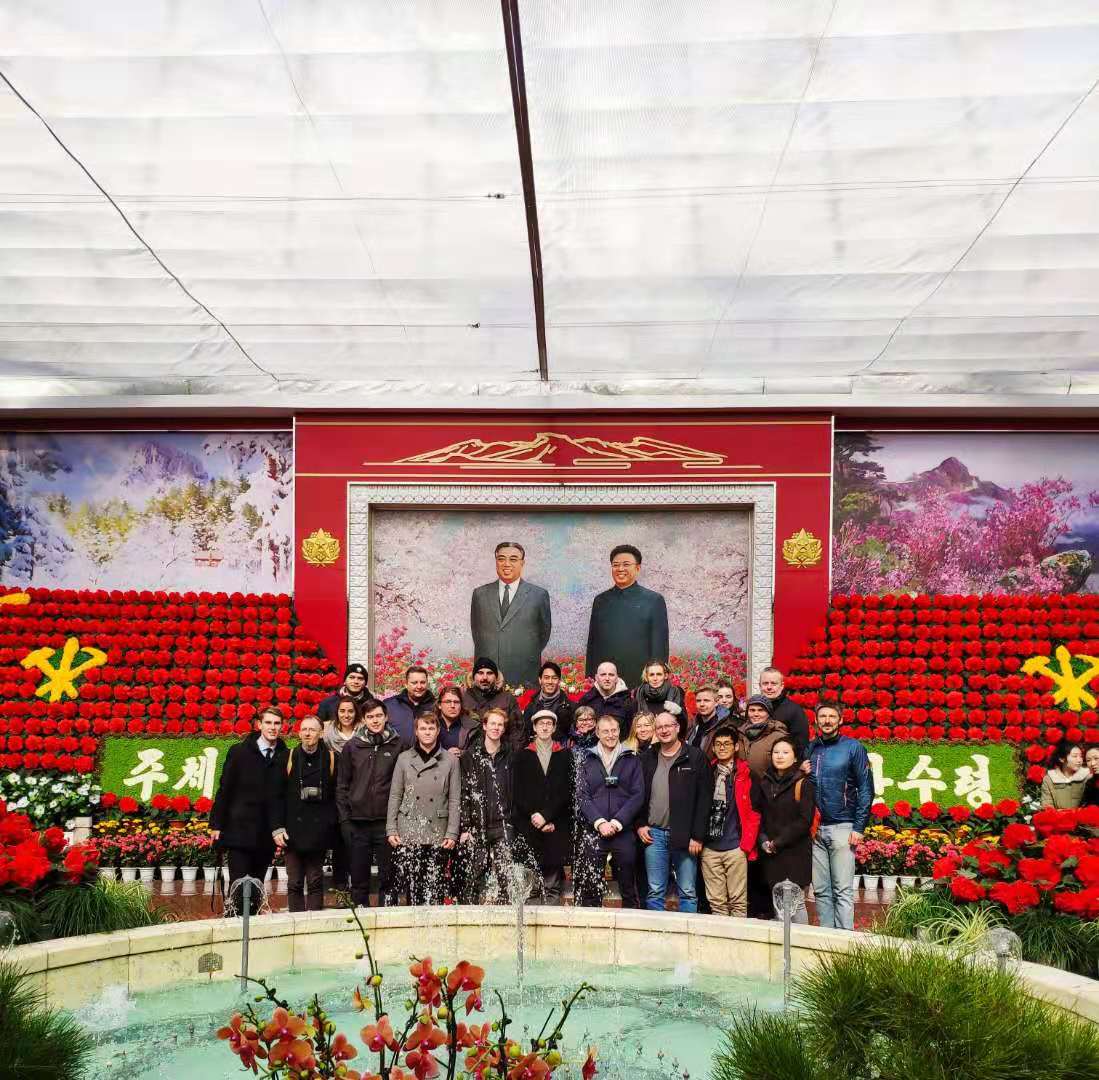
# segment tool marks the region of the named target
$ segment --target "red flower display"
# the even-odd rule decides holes
[[[1052,697],[1061,673],[1058,649],[1061,645],[1071,654],[1099,655],[1099,594],[879,596],[834,595],[824,626],[816,631],[785,679],[790,696],[811,709],[822,695],[837,696],[847,708],[849,732],[856,737],[908,741],[964,740],[978,742],[1005,742],[1020,748],[1025,779],[1033,785],[1042,782],[1051,747],[1064,736],[1083,742],[1099,742],[1099,708],[1075,692],[1062,703]],[[1085,689],[1091,698],[1099,697],[1099,681]]]
[[[30,604],[4,607],[0,616],[0,769],[92,773],[101,735],[194,734],[197,721],[221,721],[225,734],[248,732],[257,704],[273,698],[286,703],[297,718],[305,714],[338,683],[338,674],[319,648],[295,623],[289,595],[29,589]],[[106,663],[74,677],[75,699],[49,701],[35,695],[48,676],[36,666],[24,670],[21,661],[43,646],[60,650],[70,637],[107,655]]]

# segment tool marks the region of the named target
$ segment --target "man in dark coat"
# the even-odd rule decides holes
[[[521,712],[514,694],[505,687],[498,666],[489,656],[478,656],[474,663],[469,685],[462,689],[462,701],[465,711],[479,720],[491,709],[501,709],[508,717],[506,738],[512,750],[524,745]],[[467,742],[475,741],[479,736],[479,732],[472,732]]]
[[[426,669],[419,665],[412,665],[405,671],[405,686],[401,691],[385,700],[387,716],[390,724],[399,736],[403,749],[413,746],[415,721],[420,716],[433,713],[436,699],[428,687],[428,674]]]
[[[472,595],[470,622],[475,655],[489,657],[497,663],[507,684],[513,687],[530,687],[536,684],[541,656],[550,638],[552,624],[549,593],[544,589],[522,579],[525,551],[518,543],[506,541],[495,546],[497,580],[475,589]]]
[[[525,841],[538,865],[542,880],[542,900],[548,904],[559,904],[563,882],[563,868],[570,861],[574,810],[573,754],[553,736],[560,718],[550,709],[540,709],[531,718],[534,735],[528,746],[516,754],[513,775],[513,821],[518,835]]]
[[[635,862],[637,851],[634,827],[644,804],[644,782],[637,754],[620,743],[618,723],[612,715],[604,715],[597,723],[598,744],[584,753],[577,777],[577,799],[580,819],[576,861],[575,902],[578,906],[601,906],[605,886],[604,871],[607,855],[611,857],[612,870],[619,886],[623,908],[639,907],[636,883]]]
[[[572,728],[573,717],[576,706],[561,688],[561,668],[555,661],[547,660],[542,663],[538,682],[539,690],[530,700],[523,713],[523,741],[525,746],[534,737],[533,718],[537,712],[547,710],[553,712],[556,718],[553,740],[565,745]]]
[[[324,907],[323,867],[325,855],[335,842],[336,810],[336,753],[321,742],[322,726],[317,716],[305,716],[299,726],[300,746],[290,749],[282,795],[275,794],[270,808],[275,842],[284,855],[287,872],[288,909],[292,912],[320,910]]]
[[[628,687],[635,687],[640,683],[644,666],[651,659],[667,661],[670,653],[667,607],[662,595],[637,584],[642,558],[640,551],[631,545],[619,545],[611,551],[610,559],[613,587],[595,596],[590,617],[586,657],[586,673],[593,677],[601,663],[611,660]]]
[[[645,859],[649,890],[644,906],[650,910],[664,911],[669,875],[674,872],[680,913],[696,913],[698,909],[698,861],[706,836],[715,783],[706,757],[701,750],[680,740],[678,719],[669,712],[661,712],[655,719],[654,747],[640,757],[645,784],[645,808],[639,818],[637,833],[645,847]]]
[[[345,670],[342,684],[337,691],[321,700],[317,708],[317,715],[324,724],[335,724],[337,707],[341,699],[348,698],[354,700],[360,708],[372,697],[368,687],[368,670],[362,663],[350,663]]]
[[[582,695],[578,702],[578,706],[589,706],[594,710],[596,719],[604,715],[611,715],[618,721],[620,729],[620,739],[626,739],[637,707],[626,686],[625,682],[621,679],[613,662],[605,661],[598,665],[595,677],[595,685]]]
[[[393,773],[402,747],[400,738],[388,723],[385,703],[370,700],[363,715],[363,725],[339,754],[336,796],[340,828],[349,853],[353,903],[357,906],[369,906],[372,864],[378,867],[378,901],[380,906],[394,903],[393,850],[386,837],[386,819]]]
[[[275,850],[271,804],[285,793],[288,748],[280,737],[285,720],[281,711],[273,705],[263,707],[259,717],[257,730],[228,751],[209,818],[211,834],[216,844],[226,851],[230,883],[247,876],[263,881]],[[258,910],[263,887],[252,891],[252,910]]]
[[[795,747],[800,759],[807,755],[809,740],[809,726],[806,714],[802,706],[790,699],[784,687],[783,673],[775,667],[767,667],[760,673],[759,684],[761,693],[771,701],[772,715],[776,721],[784,725],[787,732],[793,737]]]

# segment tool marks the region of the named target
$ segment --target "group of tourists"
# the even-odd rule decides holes
[[[662,910],[673,886],[679,911],[773,918],[773,889],[783,880],[813,890],[821,925],[854,928],[854,851],[866,826],[874,795],[866,749],[841,733],[843,710],[834,700],[818,703],[814,739],[804,710],[786,694],[781,671],[768,667],[742,709],[730,680],[696,689],[692,715],[664,660],[649,660],[631,691],[610,660],[597,665],[593,686],[575,702],[563,690],[560,666],[542,662],[536,691],[522,709],[492,657],[476,658],[466,685],[432,689],[424,667],[408,667],[401,692],[382,700],[370,693],[367,668],[350,663],[340,688],[300,722],[292,750],[282,738],[287,718],[276,705],[261,709],[255,732],[229,751],[209,822],[216,842],[225,853],[231,881],[262,876],[277,850],[285,860],[291,911],[323,908],[326,858],[331,851],[333,879],[359,905],[369,905],[376,881],[377,903],[505,902],[512,898],[520,866],[540,903],[560,903],[570,867],[576,905],[597,906],[604,902],[609,868],[625,906]],[[794,918],[807,921],[803,903]]]

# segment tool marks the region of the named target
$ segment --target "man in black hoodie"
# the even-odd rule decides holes
[[[779,669],[772,666],[763,669],[759,677],[760,692],[771,701],[773,718],[784,725],[788,733],[792,736],[800,760],[806,755],[809,741],[809,725],[805,711],[800,705],[789,698],[785,690],[783,674]]]
[[[286,770],[289,749],[281,737],[285,717],[277,706],[269,705],[261,709],[256,730],[228,751],[209,818],[211,834],[216,845],[226,851],[231,884],[247,876],[263,881],[273,856],[275,847],[272,808],[285,798]],[[251,905],[253,913],[259,909],[263,891],[261,887],[252,891]]]
[[[381,907],[393,903],[393,850],[386,838],[386,821],[392,776],[402,747],[400,738],[387,721],[386,705],[382,702],[370,699],[366,705],[362,727],[348,742],[338,757],[336,799],[340,828],[349,852],[353,902],[357,906],[369,906],[372,864],[377,863],[379,878],[378,902]]]
[[[316,715],[326,724],[334,724],[338,705],[343,698],[350,698],[361,708],[372,696],[368,687],[368,670],[362,663],[350,663],[345,670],[342,684],[337,691],[321,700],[318,706]]]

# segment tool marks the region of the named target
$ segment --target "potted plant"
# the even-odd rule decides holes
[[[137,881],[139,865],[144,861],[145,835],[139,832],[131,832],[118,836],[120,872],[121,880],[125,882]]]
[[[145,837],[141,854],[142,860],[138,868],[139,879],[143,884],[151,885],[154,880],[157,867],[162,860],[164,847],[163,842],[160,838],[148,833]]]
[[[194,883],[197,879],[199,868],[209,863],[211,852],[212,841],[208,834],[204,836],[200,834],[192,834],[181,837],[178,841],[175,848],[176,861],[180,866],[183,883]]]

